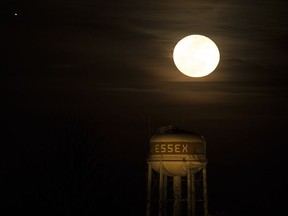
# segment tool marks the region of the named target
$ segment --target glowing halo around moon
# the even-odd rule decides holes
[[[178,42],[175,47],[173,53],[173,59],[175,64],[179,71],[188,76],[193,77],[203,77],[208,75],[213,72],[216,68],[219,62],[220,58],[220,53],[218,48],[212,40],[207,37],[200,35],[191,35],[186,37],[185,37]]]

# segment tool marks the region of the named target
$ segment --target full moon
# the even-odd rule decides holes
[[[218,48],[212,40],[207,37],[200,35],[191,35],[185,37],[178,42],[175,47],[173,53],[173,59],[175,64],[179,71],[186,75],[190,77],[203,77],[208,75],[214,71],[218,64],[220,59],[220,53]]]

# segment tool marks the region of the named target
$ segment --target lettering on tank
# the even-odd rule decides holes
[[[189,142],[185,143],[151,143],[150,153],[153,154],[190,154],[194,155],[204,154],[205,149],[204,148],[204,143],[199,142],[195,142],[191,143],[192,142]]]

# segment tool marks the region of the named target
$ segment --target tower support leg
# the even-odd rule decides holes
[[[151,214],[151,191],[152,175],[152,170],[151,165],[152,164],[148,163],[148,177],[147,192],[147,203],[146,212],[146,216],[150,216]]]
[[[161,162],[160,165],[160,169],[159,184],[159,207],[158,212],[159,210],[159,216],[163,216],[163,194],[164,196],[163,191],[163,166]]]
[[[191,173],[190,169],[188,169],[187,174],[187,208],[188,216],[192,216],[192,209],[191,194]]]
[[[192,169],[191,172],[191,195],[192,211],[192,216],[196,216],[196,195],[195,186],[196,188],[195,179],[195,173]]]
[[[173,212],[173,216],[180,216],[181,214],[181,176],[174,176],[173,179],[173,187],[174,197]]]
[[[164,186],[163,190],[164,188],[163,195],[163,215],[166,215],[167,213],[167,185],[168,181],[167,183],[168,180],[166,175],[164,175],[163,178],[163,188]]]
[[[203,187],[204,203],[204,216],[208,216],[208,202],[207,187],[207,174],[206,167],[204,167],[202,171],[203,177]]]

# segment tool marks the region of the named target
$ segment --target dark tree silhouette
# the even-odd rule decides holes
[[[1,205],[1,209],[7,209],[12,212],[26,212],[32,214],[44,215],[59,212],[65,215],[87,215],[107,212],[110,185],[112,171],[110,163],[107,163],[107,158],[113,158],[113,152],[105,140],[105,135],[101,134],[101,127],[81,120],[64,120],[42,119],[40,120],[35,117],[34,119],[22,119],[22,121],[7,122],[2,131],[5,134],[0,138],[6,144],[1,146],[1,168],[2,172],[0,180],[2,190],[1,197],[4,201]]]

